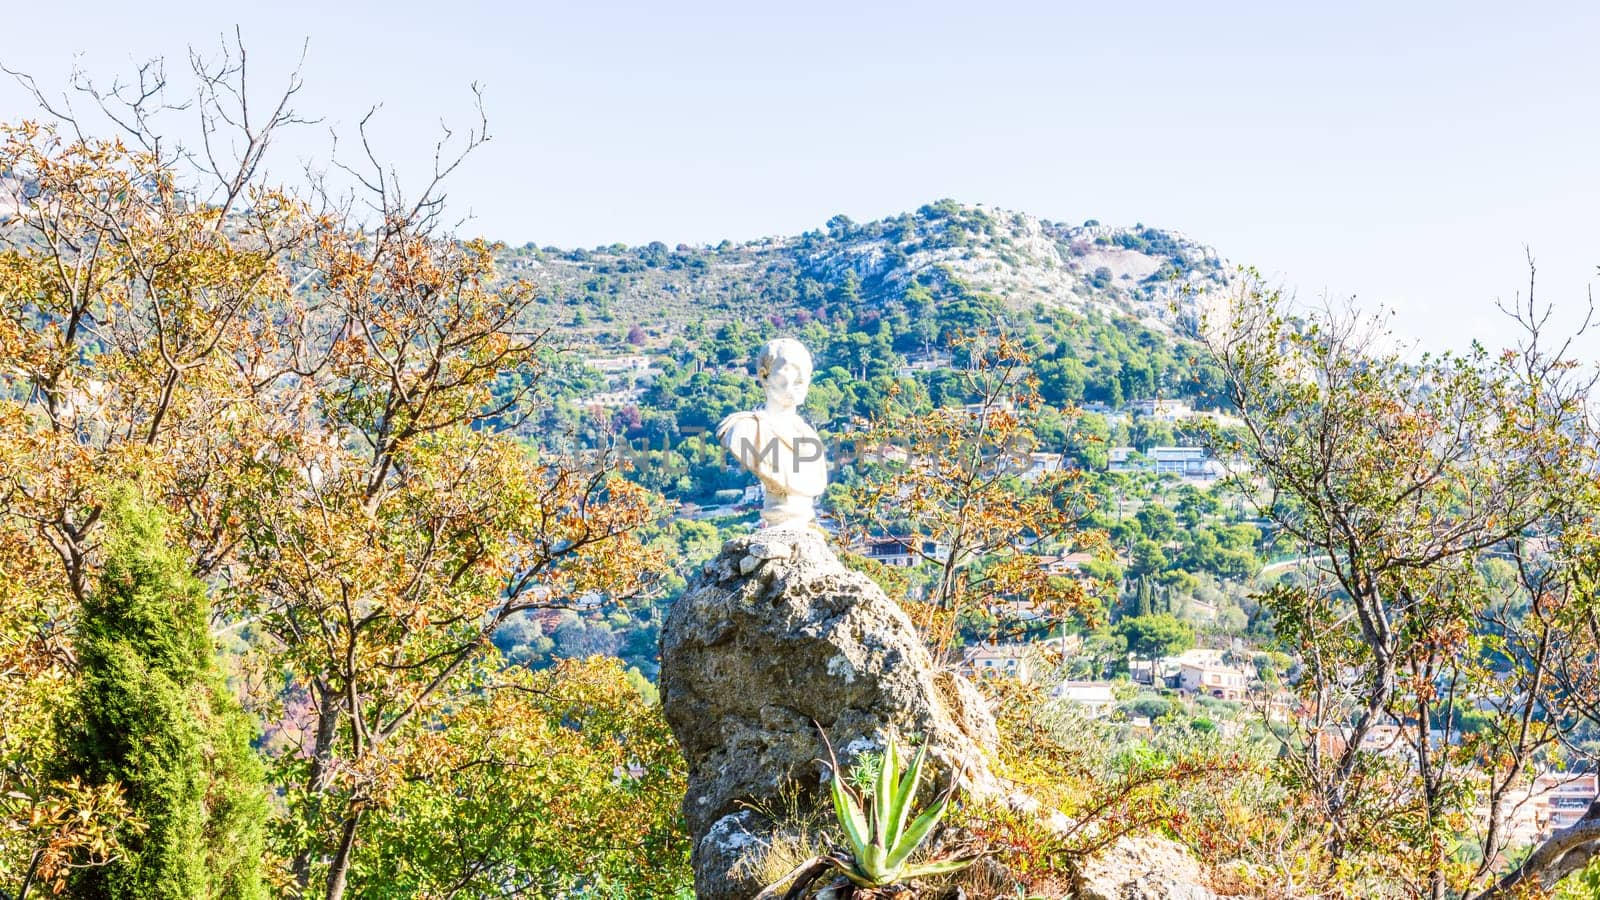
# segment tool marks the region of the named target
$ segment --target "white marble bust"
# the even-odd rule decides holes
[[[812,358],[803,344],[789,337],[769,341],[757,359],[757,377],[767,397],[764,408],[730,415],[716,427],[717,438],[763,486],[764,504],[761,519],[762,528],[794,528],[815,527],[815,499],[823,494],[827,483],[827,462],[822,442],[815,430],[799,416],[798,409],[807,396],[813,370]]]

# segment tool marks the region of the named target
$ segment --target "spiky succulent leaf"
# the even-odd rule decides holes
[[[831,781],[833,800],[837,819],[851,846],[852,854],[856,860],[863,859],[870,844],[867,821],[849,788],[843,785],[840,772],[834,768]]]
[[[899,770],[894,733],[888,735],[873,788],[873,843],[875,848],[885,851],[894,843],[889,826],[895,783],[899,776]]]
[[[907,866],[900,870],[897,877],[903,879],[910,879],[927,877],[955,872],[970,865],[974,861],[969,859],[959,860],[941,860]]]
[[[903,833],[899,842],[886,861],[887,865],[890,869],[897,869],[923,843],[942,817],[948,806],[950,798],[948,793],[934,805],[913,820]]]
[[[888,853],[887,849],[876,844],[867,846],[865,855],[859,860],[859,870],[876,884],[881,886],[893,882],[892,870],[887,863]]]
[[[888,817],[888,842],[890,846],[898,845],[904,830],[916,792],[927,751],[927,745],[925,742],[915,754],[909,767],[901,778],[896,788]]]
[[[926,760],[927,744],[920,746],[907,771],[901,772],[900,748],[891,732],[870,784],[863,784],[861,794],[846,784],[825,731],[822,735],[829,757],[832,795],[836,817],[850,845],[850,858],[828,857],[836,869],[851,883],[859,887],[874,888],[892,886],[904,880],[953,872],[969,864],[971,860],[939,860],[910,865],[905,862],[927,839],[945,813],[955,788],[945,794],[935,805],[906,824]]]

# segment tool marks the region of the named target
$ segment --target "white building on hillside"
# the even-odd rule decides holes
[[[1207,661],[1185,661],[1180,664],[1178,676],[1180,690],[1190,694],[1207,696],[1219,699],[1236,701],[1244,699],[1251,675],[1243,669]]]
[[[641,355],[630,355],[618,357],[589,357],[584,360],[585,365],[606,375],[616,375],[646,372],[650,366],[648,357]]]
[[[1226,472],[1221,462],[1212,457],[1206,448],[1190,446],[1153,447],[1143,454],[1139,454],[1135,447],[1119,446],[1108,449],[1108,467],[1111,472],[1153,472],[1159,475],[1167,475],[1190,480],[1211,481],[1224,476]]]
[[[1117,702],[1111,685],[1105,682],[1076,682],[1068,681],[1060,684],[1052,692],[1055,697],[1084,708],[1090,717],[1099,718],[1108,714],[1115,706]]]
[[[1538,776],[1534,783],[1534,796],[1543,801],[1543,815],[1540,822],[1541,838],[1547,837],[1554,832],[1576,824],[1600,795],[1600,775],[1589,773],[1548,773]]]
[[[852,551],[887,566],[898,568],[909,568],[917,566],[926,561],[943,562],[948,554],[948,550],[942,543],[917,536],[868,536],[865,541],[852,547]]]
[[[1223,474],[1221,466],[1209,456],[1209,451],[1202,447],[1181,446],[1183,447],[1152,447],[1147,455],[1151,459],[1158,474],[1165,475],[1174,475],[1182,478],[1215,479]]]
[[[969,677],[978,677],[998,675],[1007,675],[1024,682],[1031,681],[1034,675],[1035,650],[1031,645],[1020,643],[1004,644],[983,642],[967,649],[959,666],[960,673]]]
[[[1064,455],[1060,453],[1040,452],[1032,452],[1019,457],[1018,461],[1021,471],[1018,477],[1024,481],[1032,482],[1048,474],[1062,471],[1067,464]]]
[[[1135,414],[1165,421],[1179,421],[1189,418],[1194,412],[1185,401],[1173,399],[1146,399],[1133,401],[1129,406]]]

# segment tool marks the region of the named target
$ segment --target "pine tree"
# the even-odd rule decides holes
[[[266,897],[261,877],[266,800],[261,763],[249,744],[255,729],[217,669],[210,637],[204,585],[190,573],[183,553],[167,544],[165,515],[126,490],[106,506],[106,563],[95,588],[83,603],[78,646],[81,682],[61,721],[65,773],[96,783],[119,782],[143,831],[124,840],[124,855],[113,864],[80,870],[71,886],[71,896],[96,900],[256,900]]]

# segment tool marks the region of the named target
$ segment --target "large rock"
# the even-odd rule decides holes
[[[826,753],[817,726],[824,728],[846,766],[862,752],[878,748],[887,729],[928,741],[933,774],[928,794],[958,779],[966,796],[1000,800],[1013,809],[1053,822],[1061,818],[992,775],[986,753],[998,745],[994,719],[978,692],[962,678],[936,669],[907,615],[866,576],[846,569],[828,548],[822,534],[809,531],[771,530],[732,540],[696,574],[667,619],[662,634],[660,688],[664,711],[688,762],[688,784],[683,809],[692,840],[698,900],[749,900],[765,886],[754,870],[775,830],[767,811],[824,805],[822,774]],[[1078,892],[1051,891],[1092,900],[1212,900],[1194,860],[1180,846],[1159,838],[1130,838],[1082,867]],[[1011,877],[989,860],[997,884]]]
[[[798,789],[803,803],[818,798],[826,752],[816,726],[824,728],[845,765],[863,751],[877,748],[887,728],[928,741],[935,786],[957,776],[968,794],[993,795],[1002,789],[989,770],[985,750],[997,744],[994,720],[973,688],[954,675],[938,673],[906,614],[866,576],[846,569],[828,548],[822,535],[813,531],[772,530],[733,540],[695,576],[669,616],[662,633],[660,688],[664,711],[688,762],[688,789],[683,809],[693,840],[697,895],[702,900],[746,900],[761,888],[740,866],[766,839],[770,822],[756,810],[777,806],[783,791]]]
[[[1216,900],[1216,895],[1203,884],[1203,874],[1197,862],[1182,845],[1158,836],[1124,837],[1104,853],[1086,862],[1081,871],[1081,883],[1076,896],[1080,900]]]

